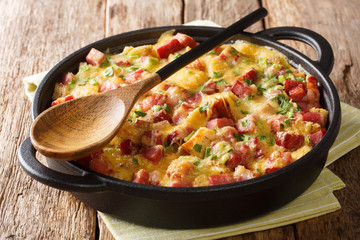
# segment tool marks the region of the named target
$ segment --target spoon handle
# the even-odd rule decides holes
[[[228,40],[233,36],[251,25],[266,16],[268,12],[265,8],[261,7],[244,17],[227,28],[226,28],[207,40],[197,46],[190,51],[184,54],[156,72],[162,80],[164,80],[173,74],[180,69],[184,67],[201,56],[214,48],[220,44]]]

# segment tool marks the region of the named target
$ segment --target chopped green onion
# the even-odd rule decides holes
[[[193,147],[193,148],[195,151],[200,153],[202,148],[202,145],[196,143]]]
[[[233,46],[230,50],[230,54],[232,55],[236,55],[238,52]]]
[[[304,78],[300,77],[295,78],[296,81],[299,81],[304,82],[305,81]]]
[[[133,53],[134,54],[129,54],[129,57],[134,58],[138,58],[139,56],[139,54]]]
[[[248,84],[249,85],[253,84],[252,83],[252,80],[251,79],[247,79],[245,76],[244,81],[244,82]]]
[[[132,162],[134,165],[138,165],[139,163],[137,158],[133,157],[132,160]]]
[[[200,160],[198,158],[193,164],[196,166],[198,166],[200,164]]]
[[[199,112],[202,113],[209,109],[209,102],[206,102],[206,104],[200,107],[199,108]]]
[[[83,64],[80,66],[80,70],[82,70],[84,72],[90,69],[88,65],[87,64]]]
[[[209,157],[210,155],[211,148],[210,147],[206,147],[205,152],[205,157]]]
[[[132,71],[135,71],[139,69],[139,67],[132,66],[133,67],[130,67],[131,72]]]
[[[192,131],[189,135],[184,138],[184,142],[186,142],[194,135],[195,131]]]
[[[242,126],[245,127],[250,125],[250,121],[247,119],[243,121],[241,121]]]
[[[143,117],[147,115],[147,113],[146,113],[141,110],[136,110],[134,111],[136,115]]]
[[[215,78],[219,78],[223,75],[222,74],[221,72],[217,72],[213,71],[213,73],[212,77]]]
[[[171,112],[171,107],[169,105],[165,104],[163,107],[163,109],[166,109],[164,110],[170,114]]]
[[[132,122],[132,119],[128,118],[127,120],[128,122]]]
[[[160,111],[162,108],[162,106],[158,105],[153,105],[151,108],[152,111]]]
[[[179,53],[178,53],[173,57],[176,59],[180,57],[181,56],[183,55]]]
[[[212,155],[210,159],[213,160],[215,160],[219,157],[216,155]]]
[[[241,113],[245,115],[249,114],[249,112],[247,111],[241,110]]]
[[[220,80],[214,82],[218,85],[226,85],[227,84],[225,80],[224,79],[220,79]]]
[[[111,67],[107,67],[109,68],[106,68],[103,74],[104,76],[109,77],[113,76],[114,72],[113,68]]]
[[[96,79],[91,78],[89,81],[90,84],[93,85],[97,85],[98,83]]]

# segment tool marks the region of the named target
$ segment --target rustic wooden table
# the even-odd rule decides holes
[[[2,0],[0,4],[0,110],[0,140],[1,146],[0,163],[0,239],[112,239],[111,235],[94,210],[77,200],[68,193],[51,188],[37,182],[25,174],[19,166],[16,153],[21,142],[29,136],[30,120],[30,103],[24,93],[22,81],[24,77],[49,69],[60,60],[72,52],[96,40],[119,33],[142,28],[169,25],[178,25],[197,19],[206,19],[211,20],[223,26],[227,26],[242,16],[262,5],[268,9],[269,13],[265,20],[254,25],[246,30],[254,32],[267,28],[288,25],[308,28],[322,34],[332,44],[335,55],[335,65],[330,77],[334,81],[342,101],[360,109],[360,60],[357,56],[360,52],[360,4],[359,0],[344,1],[340,0],[299,1],[281,0],[201,0],[90,0],[59,0]],[[348,187],[335,193],[342,206],[341,210],[319,217],[298,223],[274,229],[232,237],[227,239],[358,239],[360,231],[360,162],[358,158],[360,151],[359,146],[330,166],[331,170],[344,180]],[[309,46],[295,42],[286,42],[315,59],[317,55]]]

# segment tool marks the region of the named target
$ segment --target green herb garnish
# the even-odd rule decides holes
[[[113,68],[111,67],[109,67],[105,69],[104,72],[104,76],[109,77],[113,76],[114,72]]]
[[[200,107],[199,108],[199,112],[202,113],[209,109],[209,102],[206,102],[206,104]]]
[[[221,72],[217,72],[213,71],[212,77],[215,78],[219,78],[223,75],[222,74]]]
[[[144,117],[148,114],[146,113],[141,110],[135,110],[134,113],[139,116],[142,117]]]
[[[196,143],[193,147],[193,148],[195,151],[200,153],[202,148],[202,145]]]

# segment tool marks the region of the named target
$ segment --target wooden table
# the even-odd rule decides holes
[[[77,200],[66,192],[50,188],[32,179],[23,172],[18,163],[17,150],[21,142],[29,136],[30,120],[30,103],[25,95],[22,80],[26,76],[48,70],[61,59],[76,50],[96,40],[119,33],[142,28],[169,25],[177,25],[197,19],[206,19],[211,20],[223,26],[227,26],[242,16],[262,5],[268,9],[269,13],[265,20],[254,25],[246,30],[254,32],[267,28],[288,25],[308,28],[322,34],[333,46],[335,54],[335,66],[330,76],[337,88],[342,101],[359,108],[360,104],[360,61],[358,56],[360,52],[360,2],[356,0],[343,1],[339,0],[306,1],[272,0],[146,0],[76,0],[48,0],[2,0],[0,4],[0,110],[0,141],[2,150],[0,156],[0,239],[112,239],[111,235],[94,210]],[[348,187],[335,193],[343,207],[339,211],[295,224],[260,232],[246,234],[227,239],[358,239],[360,230],[360,163],[359,159],[360,151],[359,146],[330,166],[331,170],[344,180]],[[310,47],[291,41],[291,45],[315,59],[317,55]]]

